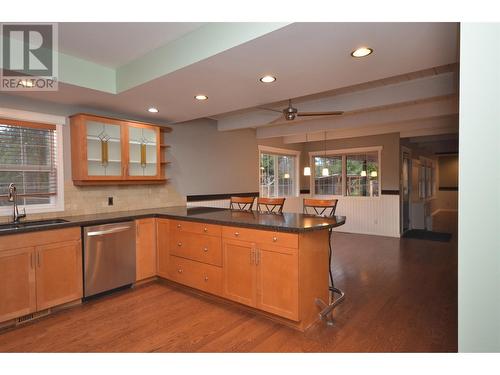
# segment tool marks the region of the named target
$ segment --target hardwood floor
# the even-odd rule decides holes
[[[453,232],[451,242],[440,242],[338,233],[334,233],[334,276],[336,285],[346,291],[346,300],[334,312],[335,324],[332,328],[321,323],[302,333],[236,307],[194,295],[159,282],[144,285],[133,290],[123,291],[52,315],[0,334],[0,352],[451,352],[457,351],[457,256],[456,213],[440,213],[435,218],[434,230]]]

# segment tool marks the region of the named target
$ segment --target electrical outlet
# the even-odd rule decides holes
[[[113,197],[108,197],[108,206],[113,206]]]

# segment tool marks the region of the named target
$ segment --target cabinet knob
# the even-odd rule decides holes
[[[272,239],[274,243],[275,242],[278,240],[276,236],[275,235]]]
[[[177,224],[177,228],[181,228],[181,224]]]
[[[179,242],[178,241],[177,246],[181,247],[183,245],[181,244],[183,243]]]
[[[204,247],[203,250],[204,252],[208,252],[208,247]]]
[[[204,279],[205,282],[209,281],[208,280],[208,276],[205,276]]]
[[[184,271],[182,269],[178,269],[178,273],[182,273]]]
[[[204,232],[208,232],[208,228],[206,227],[202,230],[204,230]]]
[[[240,233],[239,232],[235,232],[234,234],[235,236],[239,236]]]

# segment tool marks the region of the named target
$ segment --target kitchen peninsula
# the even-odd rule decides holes
[[[136,225],[136,282],[159,278],[196,292],[236,302],[300,330],[305,330],[318,320],[319,308],[315,302],[317,298],[328,301],[328,229],[345,224],[345,217],[326,218],[293,213],[274,214],[201,207],[194,208],[172,207],[168,208],[66,217],[48,225],[22,224],[11,228],[0,225],[0,264],[5,255],[12,255],[9,269],[18,276],[12,278],[5,274],[10,292],[5,295],[8,302],[0,309],[0,323],[65,304],[78,302],[83,297],[82,278],[81,227],[134,220]],[[41,305],[43,291],[53,294]],[[57,249],[61,249],[60,254],[66,254],[64,260],[57,256]],[[67,251],[68,246],[72,248],[72,252]]]

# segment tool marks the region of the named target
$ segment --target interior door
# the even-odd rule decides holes
[[[250,242],[234,240],[224,239],[222,244],[223,248],[223,267],[224,271],[223,284],[223,292],[225,297],[240,303],[254,307],[256,298],[255,261],[255,244]]]
[[[79,299],[83,297],[82,274],[82,250],[80,241],[70,241],[36,247],[36,283],[37,305],[38,310],[44,309]]]
[[[410,205],[411,169],[411,160],[409,155],[407,152],[403,152],[402,175],[402,208],[403,232],[404,232],[410,229]]]
[[[298,250],[294,249],[269,245],[259,245],[256,258],[257,282],[257,308],[297,321],[299,320],[298,307]]]
[[[0,322],[12,319],[36,311],[35,261],[34,256],[34,248],[31,247],[4,251],[0,251]]]

